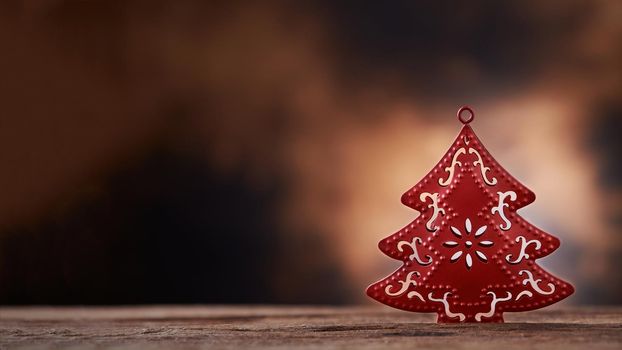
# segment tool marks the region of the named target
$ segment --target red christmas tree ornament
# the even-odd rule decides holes
[[[402,203],[422,213],[414,221],[396,233],[380,241],[378,248],[390,257],[403,261],[403,266],[388,277],[367,287],[367,295],[389,306],[408,311],[438,313],[437,322],[503,322],[503,313],[538,309],[562,300],[574,292],[573,286],[548,273],[536,264],[535,260],[550,254],[560,246],[559,240],[535,227],[520,217],[515,211],[535,201],[535,194],[518,182],[493,159],[469,125],[475,117],[472,109],[465,106],[458,111],[458,118],[464,125],[457,138],[440,162],[416,185],[401,197]]]

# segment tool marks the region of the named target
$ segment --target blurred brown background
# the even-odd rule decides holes
[[[563,240],[560,250],[539,262],[552,272],[575,283],[578,291],[567,303],[622,304],[622,136],[622,1],[481,1],[447,2],[415,1],[269,1],[54,0],[8,1],[0,7],[0,304],[235,303],[362,303],[366,285],[389,274],[400,264],[379,252],[377,242],[410,222],[417,214],[400,203],[400,196],[435,165],[460,129],[454,113],[462,104],[471,104],[477,113],[473,127],[498,161],[538,195],[537,201],[520,212],[527,220]]]

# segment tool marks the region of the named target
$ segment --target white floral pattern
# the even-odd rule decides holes
[[[467,239],[463,242],[464,248],[457,251],[449,258],[452,263],[458,262],[464,254],[466,267],[470,270],[473,265],[473,258],[472,254],[475,254],[480,261],[487,262],[489,258],[482,251],[475,248],[488,248],[495,244],[491,241],[487,240],[479,241],[480,237],[487,231],[487,225],[479,227],[475,232],[473,236],[474,240],[477,239],[477,246],[473,248],[474,244],[470,238],[473,229],[471,221],[468,217],[465,221],[465,234],[463,235],[462,231],[454,226],[450,226],[450,230],[459,240]],[[443,246],[451,248],[461,246],[461,243],[453,240],[450,240],[443,242]]]

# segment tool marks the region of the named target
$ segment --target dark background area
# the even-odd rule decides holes
[[[569,303],[622,304],[622,168],[620,164],[622,121],[622,5],[615,1],[476,1],[440,2],[406,1],[373,2],[357,1],[105,1],[49,0],[45,1],[7,1],[0,5],[0,190],[0,304],[259,303],[365,303],[364,286],[388,274],[396,263],[377,250],[376,242],[399,229],[417,214],[399,204],[400,195],[422,178],[443,154],[459,130],[454,114],[459,106],[470,103],[476,111],[475,130],[497,160],[539,196],[524,214],[528,220],[563,240],[561,249],[543,260],[547,269],[578,286]]]

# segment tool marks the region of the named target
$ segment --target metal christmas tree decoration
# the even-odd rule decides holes
[[[387,256],[403,261],[403,266],[389,276],[369,286],[366,292],[370,297],[389,306],[408,311],[438,313],[437,322],[503,322],[503,313],[538,309],[562,300],[574,292],[572,285],[557,278],[538,266],[536,259],[549,255],[560,246],[558,239],[532,225],[517,214],[517,210],[535,201],[535,194],[516,180],[493,159],[469,125],[475,119],[472,109],[465,106],[458,111],[458,118],[464,126],[450,148],[437,165],[417,184],[401,197],[402,203],[422,213],[413,222],[394,234],[380,241],[379,247]]]

